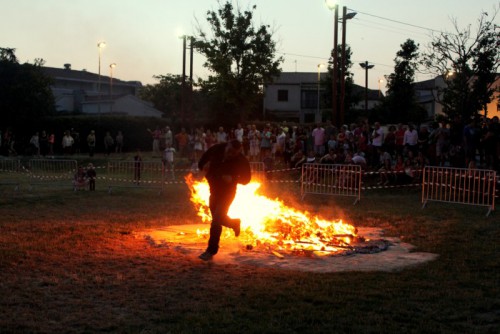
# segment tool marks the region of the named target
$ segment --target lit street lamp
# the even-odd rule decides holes
[[[383,79],[379,79],[378,81],[379,97],[380,99],[381,95],[381,83],[385,82],[384,81]]]
[[[113,89],[113,70],[116,66],[116,63],[113,63],[109,65],[110,69],[110,99],[112,99]]]
[[[365,69],[365,112],[367,112],[368,108],[368,70],[374,67],[374,65],[372,64],[368,64],[368,61],[363,62],[365,63],[359,63],[360,66]]]
[[[101,108],[100,110],[101,89],[101,50],[106,46],[106,42],[102,41],[100,43],[99,41],[97,45],[98,49],[98,94],[98,113],[100,117]]]

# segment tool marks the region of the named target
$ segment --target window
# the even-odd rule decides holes
[[[315,90],[303,90],[301,93],[301,108],[306,109],[316,109],[318,106],[318,92]]]
[[[278,90],[278,101],[283,102],[289,101],[288,100],[288,90]]]

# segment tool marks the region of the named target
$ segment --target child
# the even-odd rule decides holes
[[[134,181],[138,186],[140,183],[141,175],[142,161],[142,157],[141,152],[138,148],[136,155],[134,157]]]
[[[86,175],[87,181],[88,179],[89,189],[91,191],[95,191],[95,190],[96,171],[92,163],[89,163],[87,168]]]
[[[175,180],[174,171],[174,153],[176,152],[175,148],[172,147],[171,143],[166,143],[166,148],[165,148],[162,161],[163,161],[164,173],[170,171],[172,176],[172,179]]]
[[[73,184],[74,186],[74,190],[84,190],[86,186],[87,182],[86,178],[86,174],[83,168],[84,167],[78,167],[78,169],[74,176]]]

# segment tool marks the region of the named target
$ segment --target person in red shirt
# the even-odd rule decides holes
[[[189,136],[185,129],[186,128],[181,128],[181,132],[180,132],[174,136],[177,142],[179,152],[181,157],[186,157],[186,153],[187,147],[189,140]]]
[[[396,131],[395,132],[395,142],[396,154],[403,154],[404,146],[404,135],[406,130],[403,124],[399,123]]]

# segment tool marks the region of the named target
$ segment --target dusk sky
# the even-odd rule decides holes
[[[73,69],[98,73],[98,41],[105,41],[106,45],[101,54],[101,73],[109,76],[109,64],[117,63],[112,75],[122,80],[137,80],[145,84],[157,83],[153,75],[182,74],[182,41],[178,36],[183,34],[194,35],[197,21],[204,26],[206,32],[211,32],[206,25],[206,11],[218,8],[218,0],[17,0],[0,0],[1,11],[0,30],[0,47],[15,48],[19,61],[32,63],[35,58],[43,58],[48,66],[62,68],[65,63],[70,63]],[[483,11],[491,13],[500,5],[499,0],[422,0],[418,1],[396,0],[346,0],[338,2],[340,6],[347,6],[349,12],[357,12],[356,16],[347,22],[347,42],[352,48],[353,69],[355,83],[365,86],[365,73],[358,63],[366,61],[376,66],[369,71],[369,87],[378,90],[378,80],[393,72],[395,54],[409,37],[419,44],[423,51],[429,42],[432,31],[454,32],[452,19],[456,19],[461,29],[471,25],[473,32],[477,26],[477,21]],[[278,45],[278,55],[284,56],[283,71],[316,72],[318,63],[327,63],[333,44],[333,12],[328,9],[324,0],[239,0],[232,3],[244,10],[253,4],[257,6],[254,19],[255,24],[268,24],[272,26]],[[194,59],[194,76],[205,78],[208,72],[202,67],[203,57],[195,52]],[[417,81],[428,79],[427,75],[417,74]],[[341,33],[339,29],[339,44],[341,40]],[[495,21],[500,24],[498,16]]]

